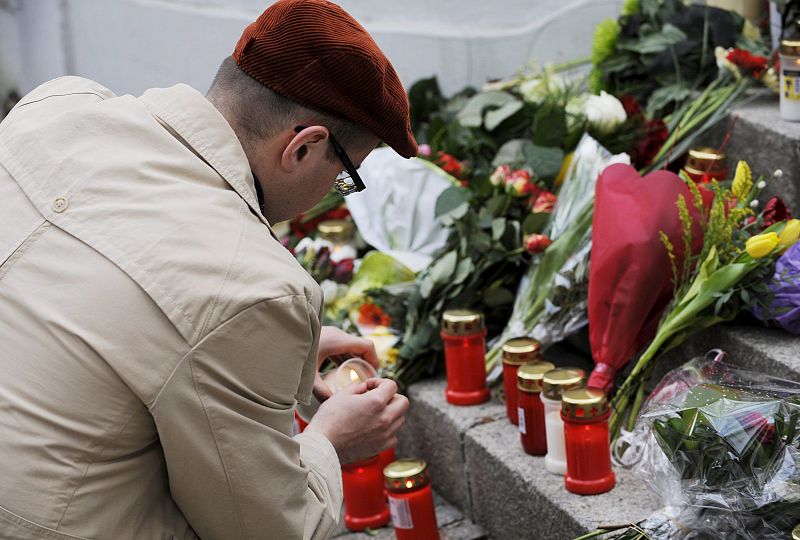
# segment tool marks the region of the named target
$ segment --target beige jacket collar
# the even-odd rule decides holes
[[[254,178],[244,151],[235,133],[223,116],[201,93],[185,84],[178,84],[169,88],[148,90],[139,98],[151,113],[164,125],[177,133],[194,152],[210,166],[240,195],[254,213],[270,230],[273,236],[277,238],[270,224],[260,210],[255,190]]]

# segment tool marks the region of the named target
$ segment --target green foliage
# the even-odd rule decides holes
[[[617,30],[609,23],[600,24],[595,34],[595,51],[593,59],[592,89],[602,88],[614,94],[630,94],[643,104],[650,115],[661,115],[677,109],[691,98],[692,92],[705,87],[717,77],[718,71],[714,54],[715,46],[728,48],[745,41],[743,34],[744,19],[735,13],[716,8],[685,3],[681,0],[632,0],[625,3],[621,18],[616,22]],[[753,40],[746,44],[750,50],[759,50],[763,43]],[[613,50],[608,51],[607,43],[613,43]]]

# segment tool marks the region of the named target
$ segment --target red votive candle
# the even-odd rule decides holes
[[[587,388],[568,389],[563,395],[561,416],[564,422],[567,471],[565,478],[565,485],[568,491],[584,495],[600,494],[611,490],[615,484],[615,475],[611,468],[609,431],[608,422],[610,411],[607,398],[601,390]]]
[[[343,493],[345,512],[344,518],[346,527],[352,531],[362,531],[368,528],[377,528],[388,524],[390,516],[384,493],[383,477],[378,455],[368,459],[342,466],[342,473]]]
[[[443,338],[447,380],[445,392],[446,400],[453,405],[474,405],[487,401],[490,397],[490,392],[486,385],[485,342],[486,331],[482,314],[469,310],[447,310],[443,315],[442,329],[440,334]]]
[[[517,380],[517,372],[519,367],[527,362],[540,360],[540,345],[538,341],[530,338],[516,338],[505,342],[502,349],[503,367],[504,391],[506,404],[507,416],[513,425],[518,425]]]
[[[522,446],[526,453],[533,455],[545,455],[547,451],[545,418],[544,413],[544,406],[540,398],[544,375],[556,367],[551,363],[543,361],[525,363],[517,370],[518,410],[518,424]]]
[[[388,448],[378,454],[378,458],[380,465],[381,470],[384,470],[386,466],[397,460],[396,459],[396,455],[395,448]]]
[[[392,522],[397,540],[439,540],[439,536],[431,487],[426,462],[416,459],[404,459],[393,462],[384,469],[385,486],[387,490]]]
[[[307,427],[308,423],[301,418],[297,412],[295,412],[295,432],[299,434],[300,433],[302,433],[305,429]]]
[[[690,149],[683,171],[696,183],[707,183],[713,180],[722,181],[726,180],[728,174],[728,170],[726,162],[726,155],[718,150],[711,148],[699,147]]]

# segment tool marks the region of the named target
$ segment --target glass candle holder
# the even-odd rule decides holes
[[[517,338],[506,341],[502,348],[504,389],[507,415],[512,424],[518,425],[517,380],[517,372],[519,367],[527,362],[531,362],[541,360],[540,352],[541,347],[538,341],[530,338]]]
[[[793,39],[791,40],[782,40],[780,46],[780,116],[783,121],[800,121],[800,40]]]
[[[469,310],[447,310],[443,315],[442,327],[440,335],[443,339],[447,382],[445,392],[446,400],[453,405],[473,405],[485,402],[490,398],[490,392],[486,385],[486,373],[485,360],[486,346],[485,341],[486,331],[482,314]]]
[[[577,494],[590,495],[608,492],[615,486],[615,476],[611,466],[608,418],[611,412],[605,395],[601,390],[586,388],[567,390],[562,397],[562,417],[565,429],[565,443],[567,463],[567,472],[565,476],[565,485],[567,490]]]
[[[694,182],[699,183],[709,182],[713,180],[723,181],[727,178],[728,172],[727,162],[725,154],[715,149],[706,147],[700,147],[689,150],[687,161],[683,168],[684,171]]]
[[[563,476],[567,469],[565,448],[564,423],[561,417],[562,399],[563,392],[569,389],[582,386],[585,381],[585,372],[578,368],[560,368],[547,372],[543,378],[541,398],[544,408],[547,448],[547,453],[545,457],[545,469],[552,473]]]
[[[539,361],[525,364],[519,367],[517,374],[518,406],[518,425],[522,447],[526,453],[533,455],[545,455],[547,451],[544,410],[540,395],[544,375],[556,367],[550,362]]]
[[[387,505],[384,491],[382,470],[377,456],[368,459],[342,466],[342,478],[344,505],[344,518],[346,527],[352,531],[362,531],[368,528],[377,528],[386,525],[390,518],[389,509]]]
[[[330,255],[334,263],[344,259],[350,259],[355,258],[357,250],[354,235],[354,226],[352,222],[347,220],[328,220],[320,222],[317,229],[321,239],[329,241],[333,246]]]
[[[427,467],[424,461],[416,459],[404,459],[393,462],[384,469],[385,487],[387,491],[392,523],[395,530],[397,540],[439,540],[439,535],[434,504]]]

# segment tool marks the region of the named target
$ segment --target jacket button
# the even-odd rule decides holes
[[[62,197],[58,197],[52,202],[51,206],[52,210],[58,213],[64,212],[68,206],[68,202],[66,198]]]

